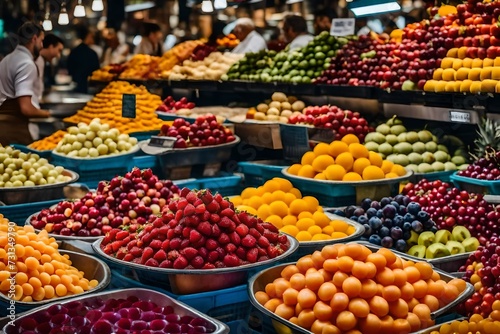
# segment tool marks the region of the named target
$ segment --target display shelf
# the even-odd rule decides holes
[[[410,105],[390,103],[383,103],[383,112],[386,117],[391,117],[395,115],[406,118],[420,119],[430,121],[438,121],[451,123],[470,124],[479,124],[482,115],[483,114],[477,111],[454,108],[436,107],[421,105]]]

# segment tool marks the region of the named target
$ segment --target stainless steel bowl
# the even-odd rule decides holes
[[[95,279],[100,283],[93,289],[85,291],[79,295],[88,295],[102,290],[111,282],[111,272],[107,264],[101,260],[86,254],[61,249],[60,254],[68,254],[72,263],[72,266],[84,272],[84,277],[90,280]],[[15,303],[16,307],[16,311],[23,311],[58,301],[70,299],[76,297],[73,295],[68,295],[68,296],[39,301],[28,302],[16,301]],[[9,305],[10,300],[5,294],[0,294],[0,304]],[[7,308],[3,308],[4,311]]]
[[[14,187],[8,188],[4,187],[0,187],[0,201],[6,205],[10,205],[45,201],[63,198],[65,197],[65,187],[72,183],[76,182],[79,178],[79,175],[75,172],[65,169],[62,173],[62,175],[71,177],[71,179],[67,181],[59,183],[34,186],[32,187]]]
[[[59,304],[64,305],[71,302],[77,301],[82,302],[86,302],[91,304],[98,299],[104,300],[108,300],[112,298],[117,299],[125,299],[132,296],[137,297],[141,300],[149,301],[163,307],[170,306],[174,308],[175,313],[181,316],[189,316],[202,318],[207,320],[216,328],[213,334],[225,334],[229,333],[229,327],[223,323],[204,314],[191,307],[168,296],[149,289],[133,288],[135,289],[125,289],[99,293],[88,296],[82,296],[66,300],[60,303],[59,302],[37,308],[29,312],[24,314],[16,319],[13,326],[7,325],[3,327],[3,332],[9,334],[18,333],[16,324],[18,324],[24,319],[33,315],[37,312],[44,310],[54,304]]]
[[[298,241],[294,238],[287,235],[290,245],[289,249],[278,257],[264,261],[235,267],[211,269],[188,269],[184,270],[150,267],[117,259],[104,253],[101,248],[102,239],[96,241],[91,245],[97,255],[109,263],[135,271],[139,280],[143,282],[162,286],[171,289],[174,294],[187,294],[210,291],[227,288],[246,283],[249,271],[257,271],[276,262],[283,260],[296,251],[299,245]]]

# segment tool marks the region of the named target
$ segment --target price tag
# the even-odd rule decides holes
[[[134,94],[123,94],[122,99],[122,117],[127,118],[136,118],[136,95]]]
[[[150,140],[148,145],[151,146],[166,148],[173,148],[176,141],[176,137],[160,136],[152,136]]]
[[[353,18],[337,18],[332,20],[332,22],[330,34],[334,36],[343,36],[354,35],[355,31],[355,19]]]
[[[462,111],[450,110],[449,112],[450,120],[451,122],[466,123],[471,123],[471,116],[470,112]]]

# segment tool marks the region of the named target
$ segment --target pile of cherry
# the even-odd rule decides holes
[[[482,194],[478,194],[470,193],[464,190],[461,191],[447,183],[440,181],[428,181],[424,179],[416,184],[409,183],[404,187],[403,194],[409,196],[411,201],[419,203],[424,211],[428,212],[436,223],[439,229],[446,229],[451,231],[455,225],[460,225],[465,226],[479,241],[481,245],[486,245],[489,239],[500,236],[500,212],[496,210],[494,206],[485,201]]]
[[[232,267],[263,261],[277,257],[286,251],[290,245],[285,234],[280,234],[275,226],[245,212],[236,211],[233,204],[227,199],[218,194],[213,194],[208,190],[192,191],[184,187],[181,192],[179,198],[172,199],[162,212],[161,216],[144,225],[140,232],[125,231],[121,228],[114,228],[102,239],[101,247],[104,252],[121,260],[153,267],[181,269],[208,269]]]
[[[44,229],[51,233],[67,236],[90,237],[103,236],[114,228],[127,226],[128,233],[136,230],[158,214],[171,198],[178,196],[179,188],[170,181],[160,180],[150,169],[142,170],[135,168],[130,172],[126,173],[123,177],[115,177],[109,182],[100,182],[96,191],[87,193],[82,199],[74,201],[63,201],[59,203],[52,209],[45,209],[31,218],[30,223],[36,229]]]
[[[151,301],[139,300],[135,295],[124,299],[95,299],[91,301],[74,301],[64,304],[51,305],[47,310],[42,310],[22,319],[16,322],[17,332],[26,334],[35,333],[45,334],[54,333],[97,333],[101,334],[122,333],[213,333],[216,329],[214,325],[205,319],[186,315],[178,315],[172,306],[161,306]]]

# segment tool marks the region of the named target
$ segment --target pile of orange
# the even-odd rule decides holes
[[[81,122],[89,124],[92,119],[97,118],[101,119],[101,123],[105,123],[109,124],[111,128],[116,128],[122,133],[128,134],[134,132],[159,130],[163,122],[158,117],[155,112],[162,102],[161,98],[157,95],[149,93],[144,86],[136,86],[123,81],[114,81],[109,84],[80,110],[74,115],[64,119],[65,122],[74,123],[76,124]],[[136,118],[131,118],[122,117],[122,104],[123,94],[132,94],[136,96]]]
[[[471,333],[500,333],[500,300],[495,300],[492,305],[492,308],[495,313],[492,313],[488,318],[484,318],[479,314],[473,314],[469,320],[465,320],[461,321],[457,320],[453,321],[450,323],[446,323],[440,326],[439,330],[432,331],[430,334],[438,334]]]
[[[98,285],[98,281],[85,278],[83,272],[72,266],[68,255],[59,254],[57,241],[53,238],[48,238],[48,232],[44,230],[37,234],[32,226],[20,226],[14,225],[13,229],[8,220],[0,214],[0,292],[10,297],[11,293],[14,300],[26,302],[40,301],[60,297],[79,294],[91,289]],[[14,290],[11,289],[11,273],[15,273],[15,281]],[[9,242],[10,235],[15,235],[15,242],[13,246]],[[10,267],[14,263],[15,268]]]
[[[403,166],[391,162],[387,160],[383,160],[379,154],[368,150],[364,145],[360,144],[359,140],[354,134],[348,134],[339,141],[335,141],[329,144],[325,143],[320,143],[316,145],[312,151],[307,152],[302,156],[300,164],[294,164],[288,168],[288,172],[293,175],[321,180],[338,181],[351,181],[374,180],[404,176],[407,172]]]
[[[458,278],[445,283],[427,262],[414,262],[401,259],[388,249],[383,248],[374,253],[365,246],[357,244],[333,244],[300,259],[295,265],[288,265],[281,271],[281,276],[265,286],[265,290],[256,292],[255,297],[264,307],[279,316],[314,333],[360,333],[364,334],[387,333],[408,333],[418,331],[434,324],[431,313],[455,300],[466,288],[466,282]]]
[[[58,143],[62,140],[64,136],[67,132],[63,130],[58,130],[49,136],[34,142],[28,145],[28,147],[37,150],[42,151],[47,150],[51,150],[55,149]]]
[[[355,228],[341,220],[331,220],[324,212],[317,199],[310,196],[302,196],[301,192],[293,186],[291,182],[282,178],[275,178],[268,181],[263,185],[257,188],[250,187],[243,190],[240,196],[235,196],[231,200],[238,210],[246,211],[257,216],[263,220],[271,223],[283,232],[292,235],[299,241],[315,241],[345,238],[355,232]]]

